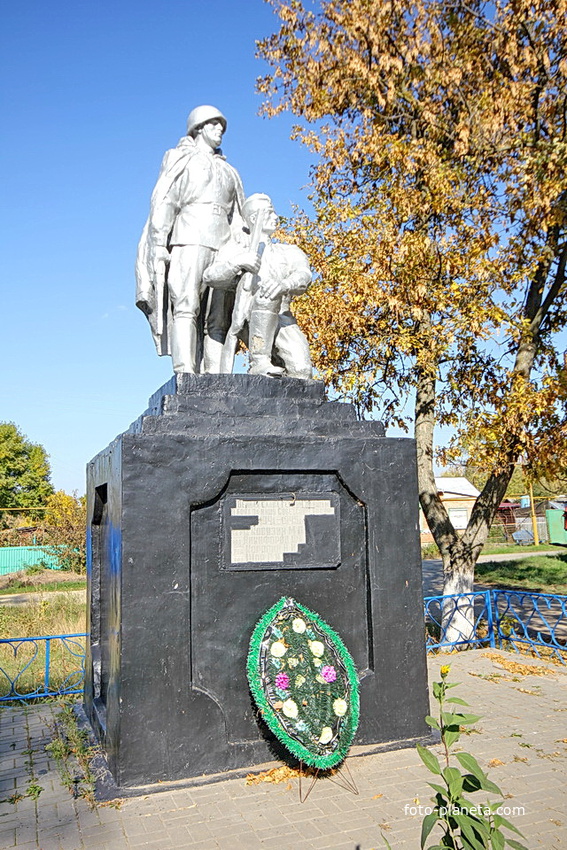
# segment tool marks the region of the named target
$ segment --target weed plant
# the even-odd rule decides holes
[[[91,762],[98,753],[98,749],[90,745],[87,731],[78,727],[77,720],[71,703],[63,703],[61,710],[56,716],[53,728],[53,741],[46,746],[46,751],[56,760],[63,785],[68,788],[74,798],[81,797],[87,800],[94,809],[95,805],[95,782],[96,778],[91,768]]]
[[[479,716],[462,712],[462,707],[468,707],[468,703],[457,697],[447,697],[447,691],[458,685],[447,681],[450,670],[449,664],[441,667],[441,682],[433,682],[433,694],[439,705],[438,719],[428,715],[425,722],[440,733],[444,753],[441,763],[435,754],[421,745],[417,745],[418,752],[424,764],[436,778],[436,782],[428,783],[435,793],[433,811],[423,819],[421,835],[421,848],[424,848],[433,828],[439,825],[443,832],[441,840],[429,846],[428,850],[504,850],[506,845],[516,850],[528,850],[525,846],[504,833],[503,828],[521,836],[520,832],[508,820],[498,813],[502,801],[481,803],[470,801],[466,795],[480,791],[503,797],[502,791],[486,775],[472,754],[460,751],[453,754],[460,766],[453,765],[451,747],[459,740],[462,730],[480,720]]]

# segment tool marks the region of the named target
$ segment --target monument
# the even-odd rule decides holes
[[[271,241],[276,219],[269,196],[255,194],[246,200],[237,173],[217,153],[227,120],[214,107],[198,107],[189,116],[188,135],[164,160],[139,249],[137,302],[147,315],[159,353],[172,353],[175,376],[151,397],[146,412],[88,464],[88,601],[90,638],[86,667],[85,708],[118,786],[125,788],[219,773],[272,760],[277,743],[253,706],[246,675],[247,646],[258,619],[283,596],[293,598],[317,613],[340,634],[353,657],[360,682],[360,721],[354,744],[365,748],[398,747],[428,737],[424,718],[428,711],[414,441],[385,437],[381,423],[357,421],[353,406],[325,400],[323,384],[312,379],[307,343],[290,310],[290,300],[308,287],[312,275],[302,251]],[[249,374],[228,374],[238,339],[249,345]]]

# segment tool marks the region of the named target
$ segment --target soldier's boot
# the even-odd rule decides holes
[[[197,323],[195,317],[179,316],[174,318],[172,326],[171,353],[174,372],[179,373],[188,373],[195,374],[197,370]]]
[[[278,328],[279,318],[277,312],[256,309],[251,311],[249,325],[249,348],[250,356],[249,375],[263,375],[273,377],[280,377],[285,373],[284,369],[272,363],[271,356],[274,340]]]
[[[204,340],[204,372],[210,374],[218,374],[222,372],[221,365],[221,361],[223,353],[223,343],[207,335]]]
[[[229,368],[226,367],[223,357],[224,344],[231,321],[232,310],[234,303],[234,293],[213,289],[209,291],[205,322],[206,332],[204,337],[203,354],[203,372],[211,374],[232,373],[232,361]]]

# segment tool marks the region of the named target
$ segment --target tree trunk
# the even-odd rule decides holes
[[[466,594],[472,591],[474,576],[474,560],[464,557],[460,540],[450,520],[446,509],[440,498],[434,475],[434,442],[436,378],[434,368],[419,367],[417,373],[415,424],[419,495],[421,507],[442,558],[444,577],[444,594]],[[474,632],[474,612],[470,603],[456,605],[457,600],[448,600],[443,604],[442,617],[442,641],[453,642],[470,638]]]
[[[417,453],[418,479],[420,503],[429,527],[441,554],[444,577],[444,596],[466,596],[460,599],[449,599],[444,602],[442,614],[442,641],[451,643],[468,642],[475,634],[474,597],[466,595],[473,593],[475,564],[487,538],[493,518],[504,495],[513,471],[513,462],[501,473],[491,475],[475,504],[467,528],[461,537],[454,528],[436,487],[434,473],[434,442],[436,377],[432,368],[418,368],[417,375],[415,434]]]
[[[474,589],[474,571],[477,559],[487,539],[491,525],[508,486],[520,451],[519,433],[511,434],[507,445],[501,447],[503,459],[489,476],[483,489],[475,503],[466,529],[461,536],[455,531],[436,487],[434,475],[434,438],[437,362],[417,366],[415,433],[417,448],[418,482],[420,503],[429,527],[441,554],[444,574],[444,596],[466,595],[462,600],[447,600],[443,606],[442,621],[444,642],[465,642],[474,636],[474,599],[471,595]],[[512,374],[527,381],[530,377],[539,345],[541,329],[551,306],[564,287],[567,264],[567,244],[558,253],[558,263],[554,278],[547,295],[543,297],[544,284],[551,267],[551,258],[541,263],[528,287],[524,314],[529,324],[518,344]],[[557,253],[557,231],[548,236]]]
[[[416,368],[417,380],[416,393],[415,434],[417,449],[418,479],[420,503],[429,527],[441,554],[444,574],[444,596],[466,595],[462,600],[448,600],[444,603],[442,617],[444,642],[464,642],[474,636],[474,603],[472,595],[474,588],[474,571],[477,559],[487,539],[491,525],[505,494],[520,452],[520,431],[510,434],[507,444],[501,447],[500,458],[495,458],[495,467],[474,505],[467,527],[461,537],[455,531],[435,485],[434,470],[434,437],[437,363],[427,363]],[[547,239],[551,252],[539,265],[527,288],[524,316],[528,323],[518,343],[511,377],[529,381],[541,339],[541,333],[551,307],[564,289],[567,266],[567,244],[559,245],[560,229],[558,225],[550,230]],[[557,266],[546,296],[543,292],[555,259]],[[565,192],[560,199],[562,204],[567,196]]]

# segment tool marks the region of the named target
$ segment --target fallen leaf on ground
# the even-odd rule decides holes
[[[257,774],[251,773],[246,776],[245,785],[255,785],[264,782],[277,784],[301,777],[305,779],[315,776],[326,778],[334,775],[338,772],[338,768],[322,771],[304,766],[303,771],[284,765],[261,772]]]
[[[245,781],[246,785],[255,785],[264,782],[272,783],[276,784],[288,781],[291,779],[299,778],[300,774],[299,770],[290,768],[286,766],[282,766],[255,774],[251,773],[247,775]]]
[[[557,670],[541,665],[523,664],[513,660],[494,652],[484,652],[483,656],[488,658],[501,666],[508,671],[514,673],[521,675],[537,675],[542,676],[556,674]]]

